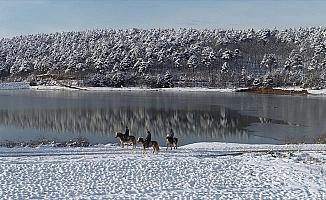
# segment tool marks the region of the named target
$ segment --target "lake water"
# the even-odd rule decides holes
[[[266,143],[281,144],[291,141],[301,140],[303,138],[312,138],[326,133],[326,97],[258,95],[243,93],[187,92],[179,93],[173,92],[139,91],[86,92],[52,91],[18,90],[14,91],[0,91],[0,142],[9,141],[29,141],[44,138],[52,140],[63,141],[80,137],[86,137],[92,144],[101,143],[105,144],[117,142],[114,132],[123,131],[126,125],[130,127],[130,134],[139,137],[146,137],[146,128],[152,132],[152,139],[163,143],[168,130],[172,128],[179,139],[181,145],[197,142],[208,141],[247,143]]]

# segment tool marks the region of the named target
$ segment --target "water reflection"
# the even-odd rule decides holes
[[[22,109],[4,109],[0,110],[0,124],[5,127],[13,127],[23,129],[32,129],[55,133],[74,133],[79,136],[88,137],[92,143],[114,142],[114,132],[123,130],[126,125],[130,126],[131,134],[138,136],[143,136],[147,127],[153,134],[153,138],[163,144],[166,131],[172,127],[176,134],[176,136],[180,138],[181,144],[185,144],[202,141],[250,142],[257,142],[280,143],[272,137],[267,137],[263,138],[249,132],[246,128],[253,124],[263,124],[270,123],[284,125],[289,124],[281,120],[275,120],[267,118],[244,115],[236,111],[219,106],[214,105],[207,109],[189,108],[175,109],[177,108],[169,109],[165,107],[129,106],[83,107],[85,106],[66,108],[44,108]],[[99,134],[101,139],[96,139]],[[107,136],[107,141],[102,140]]]

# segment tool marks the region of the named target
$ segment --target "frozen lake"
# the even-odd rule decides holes
[[[17,91],[0,91],[0,142],[9,141],[26,141],[44,138],[52,140],[64,141],[79,137],[85,137],[92,143],[113,143],[117,141],[114,137],[116,131],[124,131],[125,125],[129,126],[131,134],[137,137],[146,136],[146,128],[152,131],[152,139],[163,143],[167,132],[171,127],[180,141],[180,145],[190,144],[195,142],[212,141],[246,143],[263,143],[282,144],[286,142],[312,138],[326,133],[326,98],[318,96],[281,96],[259,95],[240,93],[186,92],[179,93],[173,92],[139,91],[122,91],[96,92],[16,90]]]

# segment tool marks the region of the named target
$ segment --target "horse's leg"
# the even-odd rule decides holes
[[[144,145],[143,148],[143,154],[146,154],[146,149]]]
[[[132,152],[135,153],[136,148],[136,144],[134,140],[132,144]]]
[[[147,156],[145,147],[143,146],[142,152],[142,156],[145,157]]]

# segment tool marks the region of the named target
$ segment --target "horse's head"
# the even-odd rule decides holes
[[[144,141],[145,140],[141,137],[140,136],[137,140],[138,143],[143,143]]]

